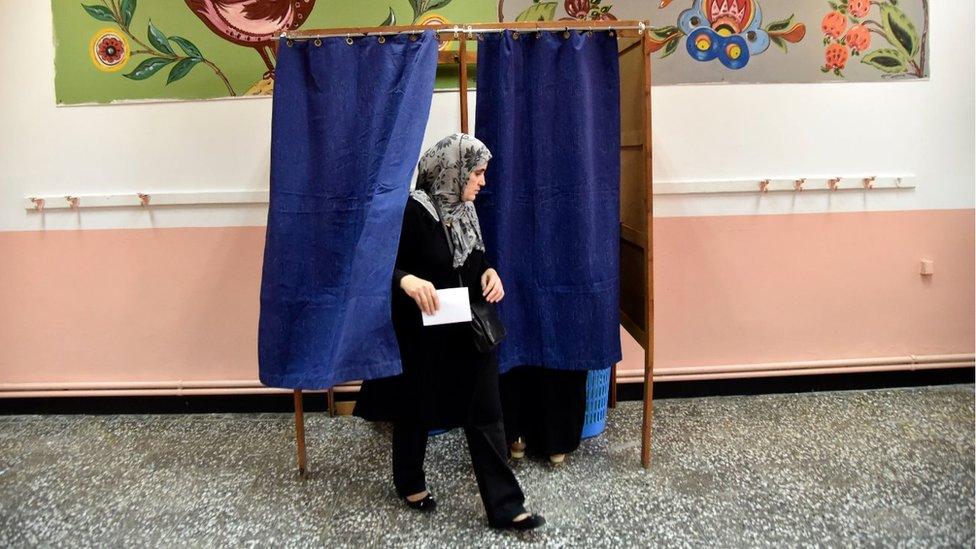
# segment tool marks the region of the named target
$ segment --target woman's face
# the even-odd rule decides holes
[[[485,184],[485,174],[487,166],[487,162],[477,167],[472,171],[462,192],[461,200],[467,202],[473,202],[475,199],[478,193]]]

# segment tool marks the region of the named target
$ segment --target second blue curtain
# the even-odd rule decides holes
[[[559,369],[603,369],[620,360],[619,309],[619,179],[620,170],[619,75],[616,38],[609,31],[516,33],[485,34],[478,44],[476,134],[494,153],[487,172],[488,183],[476,202],[489,257],[504,281],[507,295],[499,308],[509,334],[500,351],[501,371],[520,365],[537,365]]]

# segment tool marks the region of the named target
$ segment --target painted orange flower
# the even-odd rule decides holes
[[[849,57],[849,53],[847,47],[838,43],[833,43],[828,46],[825,51],[826,69],[842,69],[844,68]]]
[[[130,50],[128,42],[125,36],[112,29],[103,29],[94,35],[90,43],[89,52],[94,65],[101,71],[113,72],[123,69],[130,56]]]
[[[845,31],[847,22],[847,18],[841,13],[837,11],[834,11],[826,14],[822,21],[822,30],[827,35],[834,38],[839,38]]]
[[[848,2],[847,9],[848,13],[852,16],[859,19],[867,15],[867,14],[870,9],[870,0],[849,0]]]
[[[870,47],[871,39],[869,29],[863,25],[858,24],[851,27],[845,36],[845,42],[853,51],[862,52],[866,50]]]

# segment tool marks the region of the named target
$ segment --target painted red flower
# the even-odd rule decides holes
[[[615,16],[609,13],[610,6],[601,6],[601,0],[565,0],[564,5],[565,11],[570,17],[562,19],[565,20],[573,19],[582,21],[587,19],[592,20],[617,20]]]
[[[853,51],[862,52],[866,50],[870,47],[871,39],[869,29],[863,25],[858,24],[851,27],[845,36],[845,42]]]
[[[590,5],[590,0],[565,0],[564,6],[565,10],[570,17],[581,20],[586,18]]]
[[[822,21],[822,29],[825,34],[834,38],[839,38],[846,29],[847,19],[843,14],[837,11],[834,11],[827,14]]]
[[[97,54],[100,60],[107,65],[113,65],[119,62],[124,56],[125,52],[123,43],[115,37],[107,36],[98,42],[98,50]]]
[[[126,65],[131,53],[128,42],[123,35],[112,29],[103,29],[94,35],[90,43],[89,53],[93,63],[100,71],[113,72],[119,70]]]

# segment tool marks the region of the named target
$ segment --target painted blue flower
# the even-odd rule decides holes
[[[731,69],[739,69],[746,66],[751,56],[761,54],[769,47],[770,41],[768,33],[761,28],[762,14],[759,4],[754,0],[695,0],[690,8],[681,12],[678,19],[678,27],[687,35],[686,48],[689,54],[696,60],[706,62],[718,58],[723,65]]]

